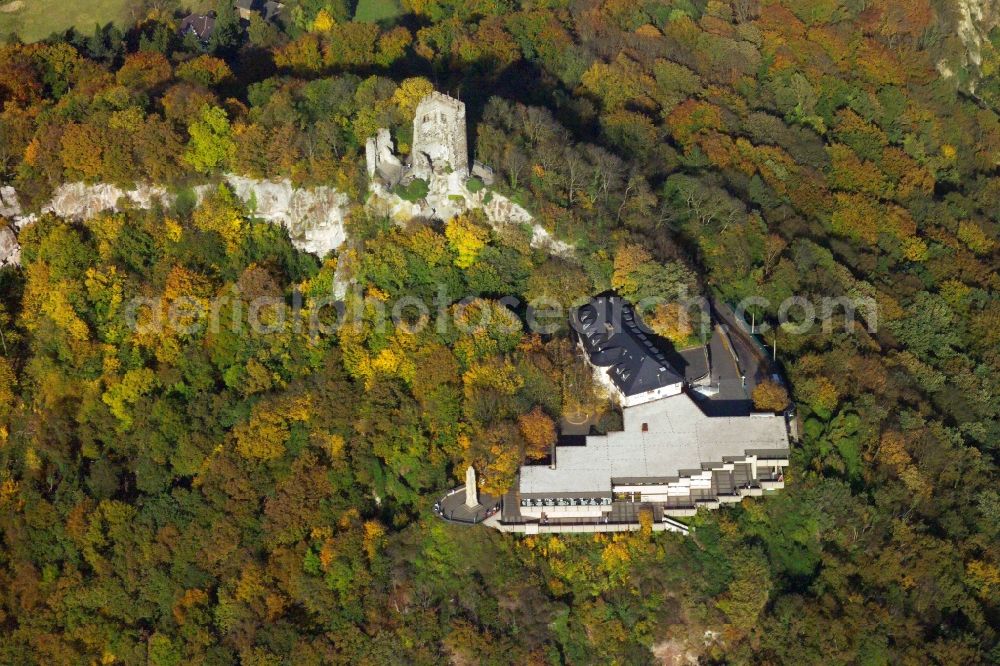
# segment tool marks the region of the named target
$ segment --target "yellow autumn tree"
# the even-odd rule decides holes
[[[538,405],[532,411],[519,417],[518,424],[526,443],[526,453],[529,458],[541,458],[548,454],[551,446],[557,438],[555,423]]]
[[[633,276],[635,272],[640,266],[652,260],[651,254],[641,245],[629,244],[619,248],[615,255],[613,266],[612,283],[613,288],[622,293],[630,293],[637,290],[638,285]]]
[[[209,306],[207,299],[211,291],[211,281],[205,276],[182,265],[174,265],[169,272],[165,281],[163,297],[166,303],[173,307],[176,318],[176,323],[180,328],[194,325],[199,317],[199,311],[203,316],[207,311]]]
[[[323,8],[317,14],[312,23],[312,31],[322,33],[327,33],[331,31],[336,23],[334,19],[327,9]]]
[[[108,264],[99,268],[91,267],[86,270],[84,284],[87,291],[88,300],[94,305],[94,309],[99,318],[98,326],[103,339],[113,342],[123,340],[127,333],[127,329],[120,315],[120,311],[124,297],[124,277],[114,264]]]
[[[101,397],[111,412],[118,419],[121,430],[127,430],[133,423],[133,417],[131,409],[138,401],[142,397],[150,392],[155,387],[155,375],[150,368],[139,368],[127,371],[120,381],[109,387]]]
[[[676,345],[682,345],[688,341],[694,332],[687,310],[678,303],[658,304],[653,314],[647,321],[654,332],[668,339]]]
[[[391,100],[398,110],[404,122],[409,123],[413,120],[416,108],[420,101],[434,90],[433,84],[424,77],[410,77],[401,82],[392,96]]]
[[[623,584],[628,578],[632,559],[624,535],[613,535],[605,546],[601,554],[601,568],[608,579],[618,584]]]
[[[959,222],[957,237],[964,243],[977,255],[985,255],[992,251],[995,243],[978,225],[972,222],[963,220]]]
[[[906,440],[901,432],[890,431],[883,434],[880,440],[877,456],[879,462],[895,471],[909,491],[919,496],[927,496],[931,489],[917,468],[906,446]]]
[[[789,400],[787,392],[783,386],[771,380],[764,380],[755,387],[752,393],[752,397],[755,408],[762,411],[781,412],[787,407]]]
[[[4,356],[0,356],[0,423],[6,423],[9,415],[16,403],[17,399],[17,395],[15,392],[17,381],[13,368],[9,360]],[[4,442],[0,440],[0,448]]]
[[[482,472],[479,485],[482,491],[490,495],[499,496],[506,492],[513,484],[518,469],[521,463],[521,453],[517,430],[508,421],[491,426],[482,431],[477,437],[489,452],[485,459],[472,460],[473,465]]]
[[[224,185],[220,185],[215,192],[205,198],[201,205],[193,212],[192,218],[196,226],[203,231],[217,233],[224,239],[228,251],[233,252],[238,248],[242,241],[246,226],[239,206],[234,196]]]
[[[445,230],[445,234],[451,247],[458,255],[454,262],[456,266],[463,269],[468,268],[474,264],[480,253],[486,245],[489,235],[487,230],[475,224],[471,219],[464,215],[456,218],[449,222]]]
[[[379,522],[375,520],[367,520],[363,526],[363,543],[364,549],[369,561],[374,561],[379,551],[383,546],[385,541],[386,531],[383,525]]]
[[[284,397],[280,399],[264,400],[254,405],[249,421],[238,424],[233,430],[237,452],[246,459],[265,461],[276,459],[285,452],[285,446],[290,436],[292,423],[308,421],[310,412],[310,400],[306,397]]]
[[[840,397],[837,389],[831,380],[824,376],[818,376],[807,379],[796,384],[796,395],[815,410],[826,411],[832,411],[837,405]]]
[[[504,395],[513,395],[523,386],[524,380],[521,375],[510,361],[473,365],[463,375],[464,390],[467,397],[472,397],[476,390],[485,388],[492,389]]]

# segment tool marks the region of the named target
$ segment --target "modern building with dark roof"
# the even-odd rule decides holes
[[[642,322],[632,305],[619,296],[599,296],[575,311],[572,322],[587,360],[595,369],[595,378],[610,391],[622,407],[629,407],[681,393],[684,385],[684,376],[668,362],[666,355],[654,342],[653,334]]]

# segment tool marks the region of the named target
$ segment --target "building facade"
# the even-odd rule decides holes
[[[784,473],[789,463],[789,431],[785,415],[759,412],[741,416],[714,416],[706,413],[697,399],[688,392],[682,374],[671,367],[630,306],[619,297],[599,297],[573,314],[581,348],[599,379],[622,405],[623,430],[583,437],[583,443],[556,446],[548,464],[522,465],[515,487],[503,498],[501,511],[485,522],[500,530],[526,533],[627,531],[639,529],[645,521],[656,530],[688,531],[677,519],[694,515],[699,508],[715,508],[784,487]]]

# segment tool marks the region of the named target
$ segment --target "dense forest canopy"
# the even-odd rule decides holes
[[[353,5],[341,0],[299,0],[274,24],[255,17],[244,30],[229,3],[220,3],[215,33],[207,43],[177,35],[177,20],[155,6],[140,23],[0,47],[0,179],[36,211],[63,182],[163,185],[178,195],[173,206],[102,214],[82,223],[45,215],[19,233],[23,265],[0,271],[0,663],[644,663],[693,656],[715,663],[973,664],[1000,661],[1000,495],[996,466],[1000,439],[1000,249],[1000,31],[983,29],[974,54],[955,36],[959,2],[848,1],[404,0],[402,16],[379,23],[352,22]],[[726,302],[763,296],[757,320],[773,323],[785,298],[868,297],[878,303],[878,321],[773,332],[803,430],[784,492],[695,518],[693,538],[664,534],[514,537],[437,522],[428,507],[474,463],[487,490],[504,491],[522,461],[543,456],[558,416],[585,396],[586,375],[566,335],[539,336],[510,325],[499,297],[554,297],[567,302],[612,288],[636,298],[683,286]],[[551,234],[576,246],[572,259],[533,249],[523,229],[496,230],[473,212],[448,224],[392,222],[365,210],[364,141],[387,126],[407,153],[416,102],[433,88],[461,96],[469,108],[475,158],[497,170],[495,190],[526,207]],[[282,228],[259,221],[220,181],[225,172],[338,188],[354,200],[347,246],[323,259],[297,252]],[[253,298],[271,297],[268,336],[241,325],[161,330],[127,326],[124,305],[136,298],[221,302],[223,321],[243,322]],[[374,326],[372,304],[410,295],[433,299],[440,284],[493,315],[494,328]],[[345,265],[360,288],[361,325],[318,336],[293,325],[294,293],[322,298]],[[199,206],[190,188],[214,184]],[[600,427],[614,429],[617,415],[607,409]]]

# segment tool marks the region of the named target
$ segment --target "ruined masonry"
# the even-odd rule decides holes
[[[393,145],[389,129],[383,128],[378,130],[376,136],[368,139],[366,146],[366,158],[368,175],[371,180],[377,176],[385,180],[389,186],[393,187],[399,183],[403,175],[404,167],[393,151]]]
[[[423,98],[417,106],[413,126],[413,143],[409,165],[403,165],[393,152],[393,143],[388,129],[382,128],[366,143],[366,155],[369,178],[380,178],[390,189],[403,181],[419,178],[429,182],[439,177],[446,177],[453,174],[460,183],[469,176],[465,105],[459,100],[435,91]]]
[[[416,109],[411,169],[413,176],[429,180],[433,173],[451,170],[464,180],[469,174],[465,105],[461,101],[435,91],[422,99]]]
[[[435,91],[423,98],[416,108],[413,124],[413,144],[409,160],[405,162],[396,155],[389,129],[381,128],[366,144],[367,167],[372,195],[368,204],[377,214],[384,214],[401,222],[416,218],[426,218],[446,221],[470,209],[481,209],[493,227],[511,224],[531,226],[531,246],[561,256],[573,255],[572,246],[551,236],[524,208],[497,192],[484,188],[472,193],[466,185],[471,175],[487,186],[493,185],[493,169],[474,161],[470,168],[465,105],[459,100]],[[405,201],[393,191],[398,185],[405,185],[418,178],[428,183],[428,194],[420,201]]]

